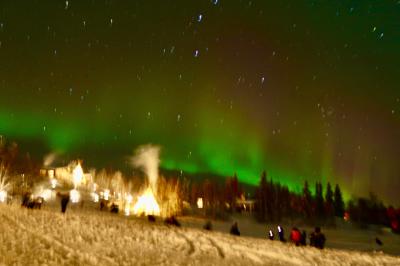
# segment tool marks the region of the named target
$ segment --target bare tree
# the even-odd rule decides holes
[[[10,187],[10,180],[8,174],[8,170],[6,166],[2,161],[0,164],[0,191],[8,191],[8,190]]]

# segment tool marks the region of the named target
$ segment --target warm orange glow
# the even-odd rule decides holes
[[[70,191],[70,198],[72,203],[76,203],[79,202],[80,198],[80,193],[75,189],[74,189]]]
[[[5,202],[7,198],[7,192],[3,190],[1,190],[0,193],[0,202]]]
[[[139,196],[137,201],[133,208],[133,213],[136,215],[143,215],[141,214],[148,215],[152,215],[159,216],[160,214],[160,208],[157,202],[151,189],[149,188],[140,196]]]
[[[83,170],[80,163],[78,162],[77,166],[74,168],[73,173],[73,183],[75,187],[75,188],[82,183],[84,175]]]
[[[197,207],[200,209],[204,208],[203,207],[203,199],[202,198],[198,198],[197,201]]]

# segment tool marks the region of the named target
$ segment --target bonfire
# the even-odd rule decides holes
[[[160,208],[155,198],[151,188],[147,188],[144,193],[140,196],[139,196],[137,201],[133,208],[133,213],[136,215],[150,215],[159,216],[160,214]]]
[[[10,185],[9,180],[7,175],[7,171],[4,165],[2,165],[4,164],[0,165],[0,202],[5,202],[7,198],[7,191]]]

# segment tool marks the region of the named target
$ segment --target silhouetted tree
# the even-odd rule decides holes
[[[333,197],[333,193],[332,188],[329,182],[328,181],[327,185],[325,197],[325,213],[327,218],[330,219],[334,217],[334,210]]]
[[[267,216],[267,199],[268,187],[267,176],[265,171],[263,171],[260,180],[259,187],[257,188],[256,195],[256,213],[257,219],[261,221],[265,221]]]
[[[277,202],[276,195],[276,187],[273,183],[272,179],[270,179],[270,180],[268,183],[266,195],[267,196],[267,200],[266,204],[267,208],[267,220],[270,221],[275,221],[276,219],[276,207],[277,209],[276,202]]]
[[[316,182],[315,196],[316,210],[316,214],[319,219],[321,219],[325,218],[324,205],[323,190],[322,185],[320,182]]]
[[[282,187],[279,182],[274,187],[274,200],[273,213],[275,221],[279,222],[282,218],[283,210],[284,205],[283,204],[284,199],[282,197]]]
[[[207,215],[211,215],[215,218],[221,208],[221,202],[223,195],[222,191],[219,189],[218,184],[214,181],[208,179],[204,181],[202,188],[204,197],[203,198],[204,207]]]
[[[232,178],[227,178],[226,181],[225,186],[224,197],[225,203],[228,203],[230,211],[233,211],[236,205],[236,199],[240,197],[241,191],[239,187],[239,184],[238,179],[236,174],[236,172]]]
[[[302,202],[302,207],[305,217],[308,219],[312,217],[312,198],[308,183],[309,182],[305,181],[303,189]]]
[[[336,184],[334,194],[334,204],[335,216],[342,217],[344,216],[344,203],[342,195],[342,193],[338,184]]]
[[[287,186],[282,186],[280,192],[279,200],[281,213],[282,217],[287,217],[291,218],[293,213],[293,211],[291,208],[291,196],[289,190]]]

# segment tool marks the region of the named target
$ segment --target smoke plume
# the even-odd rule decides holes
[[[142,169],[148,178],[149,184],[154,193],[156,193],[156,188],[158,176],[158,167],[160,162],[159,158],[160,148],[159,146],[148,144],[150,145],[144,145],[139,147],[135,152],[132,162],[133,166]]]
[[[47,154],[44,158],[44,166],[47,167],[51,165],[56,159],[58,155],[59,154],[52,152],[54,153]]]

